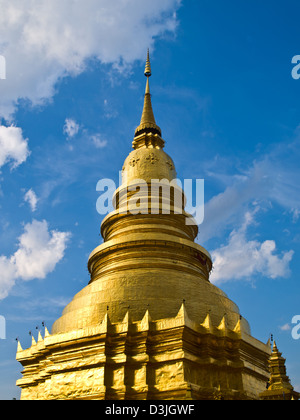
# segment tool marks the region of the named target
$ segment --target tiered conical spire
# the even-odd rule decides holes
[[[288,376],[286,371],[285,360],[282,356],[282,353],[279,351],[275,341],[274,342],[272,352],[272,354],[269,360],[270,378],[267,391],[261,394],[261,399],[266,400],[291,400],[292,398],[299,401],[299,393],[296,392],[291,384]]]
[[[146,64],[144,73],[147,78],[145,94],[143,111],[140,124],[137,128],[135,132],[135,137],[136,137],[144,133],[150,133],[157,134],[161,137],[161,129],[157,126],[154,115],[152,106],[150,90],[149,79],[152,76],[151,67],[149,49],[148,50]]]
[[[285,363],[285,359],[282,357],[282,353],[280,353],[277,346],[275,341],[274,341],[272,354],[270,360],[270,370],[271,372],[270,387],[272,390],[279,389],[293,389],[290,383],[290,381],[287,375]]]

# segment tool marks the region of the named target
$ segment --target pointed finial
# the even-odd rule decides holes
[[[273,352],[278,352],[278,350],[275,340],[273,342]]]
[[[207,330],[210,332],[213,330],[213,325],[211,319],[211,314],[210,316],[211,311],[209,311],[204,321],[201,325]]]
[[[46,338],[50,336],[50,334],[46,326],[45,327],[45,336],[44,334],[45,338]]]
[[[238,333],[236,334],[241,334],[242,330],[242,319],[243,318],[239,317],[238,321],[234,329],[233,328],[233,332]]]
[[[107,332],[110,325],[111,325],[108,313],[107,311],[106,313],[103,320],[102,319],[101,326],[105,332]]]
[[[227,329],[227,316],[225,313],[224,316],[221,321],[218,327],[217,328],[221,331],[226,331]]]
[[[179,310],[179,312],[178,312],[176,317],[178,318],[182,318],[181,317],[185,319],[186,317],[187,319],[187,314],[185,305],[185,301],[184,299]]]
[[[123,324],[125,324],[129,325],[130,321],[130,313],[129,308],[130,308],[129,306],[128,310],[125,315],[123,320]]]
[[[17,343],[17,353],[23,351],[19,338],[16,339]]]
[[[42,342],[43,340],[40,330],[38,333],[38,342]]]
[[[141,331],[149,331],[150,327],[151,319],[148,308],[142,320],[141,321],[140,325]]]
[[[141,119],[140,124],[137,128],[135,132],[135,138],[145,133],[152,133],[153,135],[157,134],[161,137],[161,130],[159,126],[157,126],[154,115],[151,100],[150,88],[149,83],[149,78],[152,74],[151,70],[150,55],[148,48],[146,64],[144,73],[147,78],[147,80],[144,101],[144,105]],[[164,142],[161,140],[161,146],[164,147]]]
[[[37,344],[35,339],[33,335],[34,334],[31,335],[32,339],[32,346],[35,346]]]
[[[147,58],[146,62],[145,71],[144,73],[147,78],[151,77],[152,74],[151,69],[150,57],[149,48],[148,49],[147,54]]]

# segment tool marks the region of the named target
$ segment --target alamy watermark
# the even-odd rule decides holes
[[[6,321],[4,317],[2,316],[0,316],[0,340],[5,340],[6,338]]]
[[[182,182],[178,179],[174,179],[170,181],[166,179],[152,179],[150,183],[142,179],[136,179],[128,183],[126,180],[126,174],[120,172],[119,188],[117,189],[115,182],[110,179],[101,179],[97,184],[96,190],[101,193],[97,201],[96,207],[99,214],[104,216],[116,210],[120,214],[130,214],[134,215],[143,214],[161,214],[165,215],[172,214],[185,214],[186,218],[186,225],[199,225],[203,223],[204,219],[204,180],[200,179],[186,179]]]
[[[295,65],[292,70],[292,76],[294,80],[296,80],[300,79],[300,55],[295,55],[292,59],[292,64],[296,64]]]
[[[4,56],[0,55],[0,80],[5,80],[6,78],[6,60]]]
[[[292,338],[295,340],[299,340],[300,338],[300,315],[295,315],[292,320],[292,324],[296,326],[292,329]]]

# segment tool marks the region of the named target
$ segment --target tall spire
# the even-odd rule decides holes
[[[147,78],[145,94],[143,111],[141,121],[135,132],[135,137],[136,137],[144,133],[150,133],[157,134],[161,137],[161,129],[157,126],[154,115],[152,106],[150,90],[149,79],[152,76],[151,67],[149,50],[148,48],[146,64],[144,73]]]

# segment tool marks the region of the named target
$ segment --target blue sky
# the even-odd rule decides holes
[[[143,73],[146,51],[150,46],[152,67],[151,89],[154,112],[166,143],[166,150],[175,161],[178,178],[205,179],[205,219],[197,239],[212,254],[215,264],[212,281],[224,290],[239,307],[242,314],[250,323],[253,335],[266,343],[271,333],[287,361],[287,370],[294,386],[300,391],[299,341],[292,339],[292,318],[300,313],[299,291],[300,142],[300,81],[292,78],[292,58],[300,53],[298,26],[299,4],[296,0],[279,1],[169,0],[147,2],[143,0],[93,0],[33,1],[0,0],[0,54],[6,58],[6,80],[0,80],[0,313],[6,319],[6,340],[0,340],[0,399],[19,398],[20,392],[15,385],[22,368],[15,360],[17,336],[25,349],[30,346],[29,330],[36,334],[44,320],[49,330],[71,298],[88,283],[87,259],[90,253],[101,241],[100,232],[101,217],[96,210],[97,193],[96,186],[100,178],[112,178],[117,184],[119,173],[130,150],[135,129],[141,118],[145,80]]]

